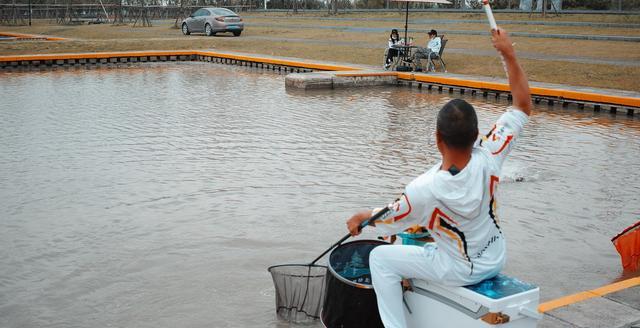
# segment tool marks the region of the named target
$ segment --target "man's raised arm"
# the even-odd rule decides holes
[[[526,75],[521,67],[518,63],[513,45],[506,31],[502,29],[498,28],[498,30],[492,30],[492,42],[494,46],[503,57],[506,67],[514,106],[529,116],[532,110],[532,101],[529,86]]]

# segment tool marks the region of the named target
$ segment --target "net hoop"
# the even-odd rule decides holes
[[[267,269],[270,273],[274,282],[276,301],[276,312],[278,317],[287,321],[297,323],[305,323],[311,320],[319,319],[322,302],[324,298],[324,287],[327,271],[327,266],[323,265],[299,264],[281,264],[268,267]]]
[[[273,269],[283,267],[311,267],[327,269],[327,265],[321,265],[313,264],[315,265],[303,264],[280,264],[278,265],[274,265],[267,268],[267,269],[271,274],[273,271]],[[315,275],[311,277],[319,277],[320,275]],[[306,278],[306,275],[302,276]],[[290,275],[293,276],[298,276],[296,275]]]

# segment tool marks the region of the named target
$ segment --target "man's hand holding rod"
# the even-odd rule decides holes
[[[532,108],[532,103],[530,90],[526,75],[517,60],[514,48],[507,32],[500,28],[498,28],[491,31],[492,33],[492,42],[497,51],[502,55],[507,71],[508,78],[514,106],[524,112],[525,114],[530,115]]]

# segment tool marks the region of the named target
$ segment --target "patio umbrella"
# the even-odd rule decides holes
[[[405,25],[405,32],[404,39],[406,43],[407,41],[408,19],[409,7],[408,9],[409,2],[433,3],[444,4],[451,4],[451,2],[446,0],[392,0],[390,1],[401,2],[406,2],[406,6]]]

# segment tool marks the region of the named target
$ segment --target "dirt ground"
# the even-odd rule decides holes
[[[401,13],[358,13],[339,15],[338,19],[352,18],[361,20],[326,20],[321,12],[292,15],[286,13],[272,14],[248,13],[244,20],[247,25],[241,37],[233,37],[229,34],[221,34],[215,37],[199,35],[183,36],[179,29],[172,28],[173,21],[154,21],[154,27],[115,26],[110,24],[65,26],[53,24],[48,21],[36,21],[33,26],[0,26],[0,32],[11,32],[41,34],[69,38],[64,41],[0,41],[0,55],[140,50],[207,49],[229,50],[242,52],[380,66],[388,33],[320,28],[324,26],[376,28],[402,28],[404,24]],[[599,41],[514,37],[517,51],[537,58],[520,60],[533,81],[640,91],[640,42]],[[504,77],[504,73],[487,36],[460,35],[450,34],[444,57],[449,72],[465,74]],[[507,30],[537,33],[585,34],[640,36],[640,28],[521,25],[504,25]],[[547,17],[544,21],[568,21],[640,24],[640,16],[606,15],[564,15],[559,17]],[[453,22],[430,27],[425,24],[409,24],[412,29],[484,30],[483,24]],[[484,19],[483,14],[411,13],[411,19]],[[542,17],[517,14],[497,14],[497,20],[541,21]],[[612,64],[586,64],[580,61],[572,62],[573,57],[581,59],[608,59]],[[413,36],[419,44],[426,43],[426,33],[414,33]],[[388,21],[397,18],[398,22]]]

